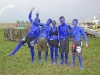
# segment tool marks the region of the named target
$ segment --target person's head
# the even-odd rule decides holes
[[[54,19],[52,22],[52,26],[55,26],[56,25],[56,21]]]
[[[48,19],[46,23],[48,26],[51,22],[52,24],[52,20],[50,19]]]
[[[36,19],[35,17],[34,22],[36,24],[37,24]],[[38,19],[38,23],[40,23],[40,19]]]
[[[65,19],[64,16],[61,16],[59,19],[62,25],[63,24],[65,23]]]
[[[73,19],[72,23],[74,27],[77,26],[78,22],[78,20],[77,19]]]

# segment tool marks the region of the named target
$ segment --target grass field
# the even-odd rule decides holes
[[[31,60],[30,53],[29,49],[25,46],[24,46],[12,57],[7,56],[7,54],[9,54],[14,48],[17,44],[17,42],[8,41],[4,41],[4,30],[2,29],[0,29],[0,75],[100,75],[100,38],[88,38],[89,42],[89,47],[87,50],[85,47],[85,42],[83,42],[83,65],[84,69],[82,70],[79,69],[79,63],[77,58],[76,65],[73,67],[69,66],[69,67],[64,64],[65,65],[58,65],[60,64],[56,65],[54,62],[54,64],[50,64],[50,52],[49,55],[48,60],[45,64],[43,61],[44,61],[44,52],[42,52],[42,59],[40,63],[37,63],[37,51],[35,47],[35,62],[31,64],[30,61]],[[72,63],[71,56],[71,50],[70,48],[69,57],[69,61],[70,65]],[[59,57],[59,63],[60,61],[60,55]]]

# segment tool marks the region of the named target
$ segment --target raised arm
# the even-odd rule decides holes
[[[36,8],[32,8],[29,14],[29,19],[31,23],[34,23],[34,20],[32,18],[32,11]]]
[[[39,22],[39,13],[36,13],[36,23],[38,26]]]

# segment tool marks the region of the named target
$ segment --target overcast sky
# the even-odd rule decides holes
[[[100,8],[100,0],[0,0],[0,22],[16,22],[16,20],[24,21],[28,21],[28,16],[31,8],[34,7],[35,7],[35,11],[34,9],[32,17],[34,20],[35,16],[35,14],[38,10],[40,15],[41,16],[39,16],[42,22],[46,22],[47,19],[50,18],[57,21],[58,22],[59,22],[59,18],[60,16],[64,16],[66,20],[66,22],[71,22],[73,18],[74,19],[75,18],[79,20],[79,22],[86,22],[87,20],[91,20],[95,14],[96,15],[97,15]]]

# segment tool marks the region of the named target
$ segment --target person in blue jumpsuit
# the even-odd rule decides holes
[[[65,19],[62,15],[59,19],[61,23],[62,24],[58,26],[58,34],[59,46],[59,50],[61,57],[61,62],[60,63],[61,65],[65,62],[66,64],[67,65],[69,66],[68,60],[69,46],[68,34],[70,29],[71,29],[70,25],[69,25],[65,23]],[[65,54],[65,61],[64,61],[64,52]]]
[[[50,27],[51,29],[50,24],[52,21],[51,19],[48,19],[46,23],[47,24],[41,23],[39,23],[39,25],[41,28],[40,35],[39,33],[39,38],[37,42],[37,46],[38,54],[38,62],[40,62],[41,58],[41,51],[43,50],[45,52],[45,56],[44,61],[45,63],[47,61],[48,53],[48,48],[49,44],[48,43],[49,37]]]
[[[79,26],[77,26],[78,24],[78,20],[76,19],[75,18],[72,22],[73,26],[74,26],[69,34],[69,35],[73,35],[73,39],[72,48],[72,61],[73,59],[72,66],[76,65],[75,64],[76,56],[78,56],[80,65],[80,69],[82,70],[83,69],[82,64],[82,49],[81,45],[82,37],[83,36],[86,43],[86,49],[88,46],[88,41],[83,29]]]
[[[30,28],[29,32],[28,33],[18,44],[15,48],[9,55],[10,56],[12,56],[20,49],[22,45],[24,45],[28,44],[29,49],[30,47],[31,59],[31,63],[35,62],[34,61],[34,47],[38,38],[40,32],[40,28],[38,26],[38,22],[40,22],[39,18],[38,20],[39,15],[37,12],[36,17],[35,21],[34,19],[33,21],[31,17],[32,13],[32,10],[33,12],[34,8],[32,8],[30,14],[29,15],[29,19],[32,25]]]
[[[50,52],[51,60],[51,64],[55,61],[56,64],[58,64],[58,30],[56,26],[56,21],[54,19],[52,22],[52,25],[49,36],[49,40]],[[54,51],[55,53],[55,60],[54,57]]]

